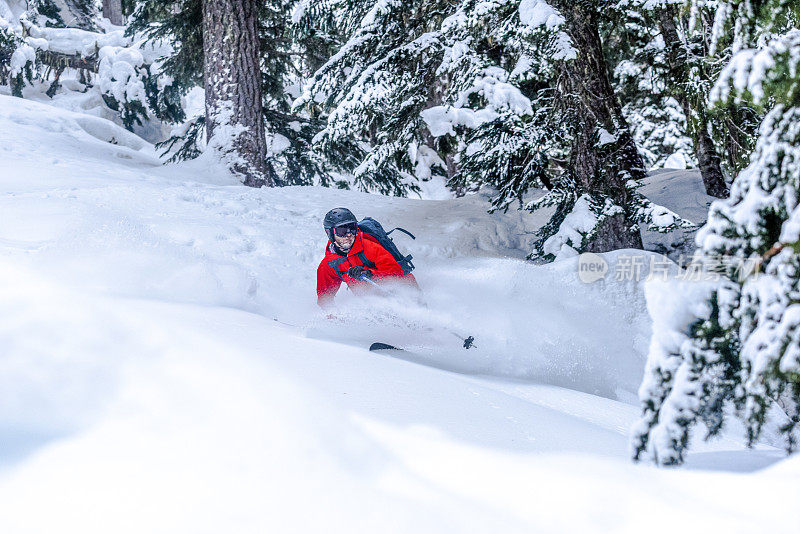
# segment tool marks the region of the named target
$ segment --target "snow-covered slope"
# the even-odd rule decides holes
[[[533,240],[534,221],[519,212],[489,215],[480,196],[443,201],[399,199],[321,188],[245,189],[204,158],[181,166],[160,166],[150,146],[107,121],[0,95],[0,482],[0,532],[461,532],[668,531],[789,532],[794,523],[800,463],[766,447],[748,452],[734,430],[718,442],[698,445],[685,470],[669,471],[629,463],[628,430],[639,412],[633,396],[641,378],[650,330],[640,282],[579,282],[575,259],[540,267],[521,261]],[[338,204],[412,231],[419,239],[396,238],[413,255],[427,305],[357,300],[343,292],[335,319],[328,319],[315,308],[314,274],[324,246],[321,217]],[[370,341],[398,342],[411,350],[396,356],[366,351]],[[475,335],[477,348],[464,350],[456,336]],[[623,251],[605,255],[612,269],[627,256]]]

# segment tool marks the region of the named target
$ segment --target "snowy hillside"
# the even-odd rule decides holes
[[[540,267],[524,261],[540,220],[518,211],[489,215],[481,195],[441,201],[392,198],[334,189],[295,187],[253,190],[237,184],[204,157],[178,166],[161,166],[149,144],[108,121],[26,100],[0,97],[0,532],[193,532],[792,532],[800,499],[800,459],[768,446],[746,450],[740,429],[732,427],[722,439],[697,445],[684,470],[662,470],[630,462],[629,429],[640,413],[636,398],[651,333],[642,282],[607,279],[587,285],[578,279],[576,258]],[[397,236],[398,245],[413,254],[427,306],[398,301],[357,300],[341,290],[336,317],[327,319],[315,304],[315,270],[326,244],[320,221],[327,210],[340,205],[415,233],[417,241]],[[665,173],[652,178],[644,193],[687,218],[703,216],[691,175]],[[683,183],[687,191],[677,199],[656,198],[664,179]],[[395,356],[368,352],[371,341],[393,342],[410,350]],[[620,251],[603,255],[612,271],[631,254]],[[475,335],[476,348],[464,351],[457,336]]]

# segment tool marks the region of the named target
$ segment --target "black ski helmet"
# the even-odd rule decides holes
[[[323,225],[327,235],[332,242],[334,241],[333,232],[333,228],[347,224],[357,224],[358,222],[354,214],[348,208],[334,208],[327,213],[324,218]]]

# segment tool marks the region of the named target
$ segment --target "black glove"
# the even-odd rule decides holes
[[[372,279],[373,273],[369,270],[360,265],[350,267],[347,272],[348,276],[353,279],[359,280],[363,278]]]

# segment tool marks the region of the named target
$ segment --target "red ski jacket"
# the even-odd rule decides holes
[[[373,272],[373,278],[377,281],[384,279],[401,279],[414,287],[418,287],[415,278],[411,273],[404,275],[402,268],[390,253],[380,245],[376,239],[369,235],[365,235],[359,230],[353,245],[346,255],[340,255],[329,240],[326,249],[326,253],[317,270],[317,287],[318,303],[321,307],[325,307],[333,302],[334,297],[343,281],[353,291],[360,294],[370,293],[373,288],[366,282],[350,278],[347,273],[350,267],[361,265]]]

